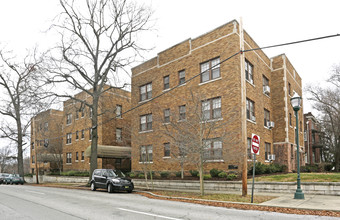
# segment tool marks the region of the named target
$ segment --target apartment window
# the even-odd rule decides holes
[[[268,127],[268,122],[270,122],[270,112],[266,109],[264,109],[264,126],[267,127]]]
[[[83,107],[81,110],[81,117],[83,118],[85,114],[85,111]]]
[[[45,122],[44,125],[44,130],[47,131],[48,131],[48,122]]]
[[[75,119],[78,120],[79,118],[79,116],[78,111],[75,111]]]
[[[76,152],[76,157],[75,161],[77,162],[79,158],[79,152]]]
[[[271,153],[271,144],[270,143],[266,143],[265,141],[265,160],[269,160],[269,156]]]
[[[254,84],[253,75],[253,65],[247,60],[245,60],[245,69],[246,81],[247,79],[250,83]]]
[[[84,129],[81,131],[81,139],[84,139],[85,134]]]
[[[205,120],[221,118],[221,97],[217,97],[219,98],[215,98],[204,101],[202,101],[202,112],[203,120]]]
[[[152,114],[150,114],[146,115],[140,116],[140,131],[143,131],[152,130]]]
[[[79,140],[79,131],[76,131],[76,140]]]
[[[44,147],[47,148],[49,144],[49,140],[47,139],[45,139],[44,142]]]
[[[294,147],[292,143],[291,146],[291,159],[294,159]]]
[[[93,128],[89,129],[89,140],[92,140],[92,129]]]
[[[179,71],[179,85],[186,83],[185,82],[185,70],[181,70],[183,71]]]
[[[169,123],[170,121],[170,109],[165,109],[164,112],[164,123]]]
[[[163,77],[163,81],[164,89],[165,90],[170,88],[169,75],[166,75],[168,76]]]
[[[179,107],[179,120],[185,120],[186,118],[186,106],[184,105],[180,106]]]
[[[220,77],[220,58],[216,58],[211,60],[200,64],[201,72],[201,82],[204,82],[215,79]]]
[[[147,100],[152,98],[152,83],[148,83],[148,84],[141,86],[140,87],[140,101],[142,101]]]
[[[89,108],[90,116],[91,119],[93,116],[93,109],[91,108]]]
[[[116,114],[117,118],[122,118],[122,106],[120,105],[116,105]]]
[[[254,159],[252,158],[251,147],[251,141],[252,143],[251,138],[248,137],[247,140],[247,156],[248,160]]]
[[[116,128],[116,140],[117,142],[121,142],[122,140],[122,128]]]
[[[292,126],[292,115],[293,114],[289,113],[289,125]]]
[[[81,160],[84,161],[84,151],[82,151],[81,154]]]
[[[67,114],[67,118],[66,123],[68,125],[72,123],[72,114]]]
[[[255,114],[255,106],[254,102],[249,99],[247,99],[246,102],[247,118],[248,119],[254,121],[256,121]]]
[[[288,81],[288,93],[291,97],[291,85]]]
[[[72,164],[72,153],[66,153],[66,163],[70,164],[71,162]]]
[[[72,133],[67,133],[66,138],[66,144],[71,144],[72,142]]]
[[[32,142],[31,144],[31,148],[33,151],[34,147],[34,142]]]
[[[170,157],[170,143],[165,143],[164,146],[164,157]]]
[[[269,83],[268,77],[267,79],[264,75],[263,78],[263,92],[268,95],[270,94],[270,90]]]
[[[209,160],[218,160],[222,159],[222,142],[220,139],[216,138],[214,139],[212,139],[204,140],[204,159]]]
[[[152,162],[153,160],[153,149],[152,145],[147,145],[149,146],[140,146],[140,162]]]

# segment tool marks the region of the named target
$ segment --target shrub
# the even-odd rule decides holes
[[[136,174],[132,172],[130,173],[129,174],[130,179],[131,178],[135,178],[136,176]]]
[[[181,177],[181,171],[177,171],[176,173],[175,171],[175,176],[177,177]]]
[[[229,175],[225,172],[220,172],[218,175],[219,178],[225,178]]]
[[[211,177],[218,177],[219,173],[224,172],[222,170],[218,170],[214,168],[210,170],[210,173]]]
[[[197,170],[191,170],[188,172],[192,175],[190,176],[197,177],[199,173]]]
[[[141,174],[138,174],[138,178],[145,178],[145,175],[143,173],[139,173]]]
[[[324,164],[324,170],[329,172],[333,170],[331,169],[335,166],[332,164]]]
[[[280,172],[284,172],[286,168],[286,166],[284,165],[275,164],[271,164],[265,165],[267,164],[262,164],[261,162],[257,162],[255,166],[255,173],[256,175],[265,174],[265,173],[268,174]],[[251,167],[248,172],[249,175],[252,175],[253,171],[253,167]]]
[[[162,171],[160,174],[160,175],[162,178],[166,178],[171,174],[167,171]]]
[[[301,166],[300,169],[301,172],[310,172],[308,173],[313,172],[320,172],[322,171],[322,167],[317,164],[315,164],[311,165]]]
[[[228,174],[227,176],[227,180],[233,180],[237,178],[237,175],[235,174]]]
[[[28,173],[23,176],[27,177],[33,177],[33,174],[32,173]]]
[[[211,179],[213,177],[209,174],[205,174],[204,176],[203,174],[203,179],[206,180]]]

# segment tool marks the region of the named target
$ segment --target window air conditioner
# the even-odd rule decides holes
[[[251,116],[251,120],[255,122],[256,121],[256,117],[255,116]]]
[[[270,154],[269,156],[268,154],[268,160],[270,161],[275,160],[275,155],[274,154]]]
[[[268,86],[264,86],[263,88],[263,92],[268,95],[270,92],[270,87]]]
[[[269,128],[273,128],[275,124],[273,121],[268,121],[267,124],[268,129]]]

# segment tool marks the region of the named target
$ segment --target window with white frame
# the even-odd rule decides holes
[[[164,112],[164,123],[169,123],[170,121],[170,109],[165,109]]]
[[[183,71],[179,71],[178,76],[179,74],[179,85],[186,83],[185,82],[185,70],[181,70]]]
[[[147,145],[149,146],[140,146],[140,162],[152,162],[153,160],[153,149],[152,145]]]
[[[140,116],[140,131],[145,131],[152,130],[152,114],[146,114],[148,115],[144,115]]]
[[[164,157],[170,157],[170,143],[164,143]]]
[[[122,128],[116,128],[116,140],[117,142],[121,142],[122,140]]]
[[[72,123],[72,114],[67,114],[66,123],[68,125]]]
[[[256,121],[255,114],[255,105],[253,101],[249,99],[247,99],[246,102],[246,107],[247,119],[254,121]]]
[[[67,133],[66,138],[66,144],[71,144],[72,142],[72,133]]]
[[[79,111],[77,109],[75,112],[75,119],[78,120],[79,118],[79,113],[78,115]]]
[[[82,129],[81,134],[81,139],[84,139],[85,135],[85,133],[84,129]]]
[[[79,158],[79,152],[76,152],[76,156],[75,161],[78,162]]]
[[[146,84],[142,86],[140,86],[140,101],[142,101],[147,100],[152,98],[152,83],[147,83],[149,84]]]
[[[246,81],[247,79],[250,83],[254,84],[253,73],[253,65],[247,60],[245,60],[245,69]]]
[[[79,140],[79,131],[76,131],[76,140]]]
[[[66,162],[67,164],[71,164],[72,162],[72,153],[68,152],[70,153],[66,153]]]
[[[206,82],[220,77],[220,57],[216,58],[200,64],[201,72],[201,83]]]
[[[169,75],[168,75],[164,77],[163,78],[163,89],[165,90],[170,88],[170,84]]]
[[[264,109],[264,126],[267,127],[268,127],[268,122],[270,122],[270,112],[266,109]]]
[[[207,160],[221,160],[222,158],[222,141],[218,138],[213,138],[215,139],[210,139],[204,140],[203,145],[204,143],[204,159]]]
[[[205,120],[216,119],[221,118],[221,97],[217,97],[217,98],[210,99],[208,100],[202,101],[202,114],[203,120]]]
[[[265,160],[269,160],[269,156],[271,153],[271,144],[266,142],[265,143]]]
[[[81,117],[83,118],[85,115],[85,109],[83,108],[81,108],[80,112],[81,110]]]
[[[181,105],[183,106],[179,106],[179,120],[185,120],[186,118],[186,105]]]
[[[116,105],[116,114],[117,118],[122,118],[122,105]]]
[[[81,154],[81,160],[84,161],[84,151],[82,151]]]

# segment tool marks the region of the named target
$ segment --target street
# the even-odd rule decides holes
[[[61,219],[65,220],[80,219],[165,219],[173,220],[182,219],[277,219],[337,219],[330,217],[294,215],[256,211],[231,209],[179,202],[171,201],[150,199],[134,193],[114,193],[110,194],[104,191],[77,190],[47,187],[40,187],[25,185],[0,185],[0,219],[33,219],[37,220],[42,219]]]

